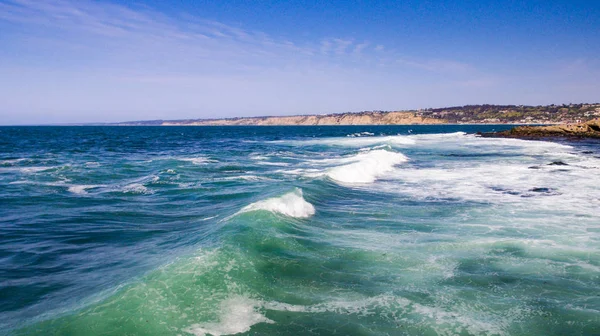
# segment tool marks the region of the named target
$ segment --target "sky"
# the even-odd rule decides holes
[[[183,0],[177,1],[141,0],[0,0],[0,124],[34,124],[108,122],[137,120],[207,118],[334,113],[373,110],[401,110],[476,104],[495,104],[536,105],[593,102],[600,102],[600,0],[539,0],[341,1],[229,1]]]

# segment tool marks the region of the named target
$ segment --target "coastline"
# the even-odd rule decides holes
[[[70,124],[52,124],[30,125],[0,125],[0,129],[2,127],[316,127],[344,127],[353,126],[360,127],[383,126],[430,126],[434,125],[441,126],[475,126],[479,125],[486,126],[492,126],[496,125],[503,126],[534,126],[557,125],[563,125],[560,123],[502,123],[495,122],[493,123],[446,123],[428,124],[424,123],[402,124],[333,124],[311,125],[277,124],[270,125],[248,124],[237,125],[225,124],[198,125],[194,124],[145,124],[111,123]]]
[[[322,114],[288,115],[271,115],[240,117],[171,119],[135,120],[108,122],[70,122],[41,125],[11,125],[15,126],[370,126],[381,125],[385,126],[398,125],[532,125],[564,125],[581,122],[586,122],[600,117],[600,103],[579,103],[581,104],[535,106],[515,105],[470,105],[412,110],[403,110],[387,111],[379,110]]]
[[[261,116],[201,119],[197,118],[169,120],[143,120],[114,123],[120,125],[148,125],[179,126],[183,125],[196,126],[294,126],[357,125],[361,126],[382,125],[436,125],[440,124],[479,125],[499,124],[520,125],[544,125],[565,124],[588,121],[600,117],[600,104],[580,104],[536,106],[512,105],[471,105],[413,110],[406,110],[384,111],[380,110],[321,114]]]

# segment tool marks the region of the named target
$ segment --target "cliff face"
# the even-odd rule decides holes
[[[445,124],[449,123],[464,124],[563,124],[588,121],[600,117],[600,104],[580,104],[537,106],[493,105],[470,105],[431,109],[404,111],[388,111],[350,112],[337,114],[259,117],[211,119],[165,120],[120,122],[112,125],[150,126],[163,125],[204,125],[208,126],[237,125],[377,125]]]
[[[400,125],[423,124],[442,124],[447,122],[442,119],[437,119],[419,116],[412,112],[365,112],[361,113],[349,113],[330,115],[287,116],[279,117],[258,117],[246,118],[224,119],[185,121],[165,121],[161,125],[187,125],[210,126],[224,125],[228,126],[243,125],[258,125],[262,126],[273,125],[304,125],[308,126],[319,125]]]
[[[509,137],[520,138],[543,138],[554,137],[577,138],[600,138],[600,118],[586,122],[560,125],[542,126],[519,126],[507,131],[490,134],[487,135],[491,136]]]

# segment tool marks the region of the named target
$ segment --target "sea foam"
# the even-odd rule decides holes
[[[312,146],[319,145],[345,147],[361,147],[378,145],[383,144],[388,144],[394,146],[399,146],[403,147],[415,145],[418,142],[410,136],[399,135],[391,136],[375,136],[363,134],[364,135],[349,135],[345,137],[324,138],[305,140],[273,141],[270,143],[285,143],[297,146]]]
[[[219,322],[211,322],[192,325],[183,331],[198,336],[211,335],[216,336],[237,334],[249,331],[252,326],[258,323],[275,323],[267,318],[258,311],[261,302],[242,296],[237,295],[229,298],[220,303]]]
[[[75,194],[87,194],[87,189],[91,189],[99,187],[98,185],[72,185],[68,187],[68,191]]]
[[[371,183],[386,173],[392,171],[395,165],[405,162],[409,159],[404,154],[382,150],[374,150],[360,153],[349,159],[351,163],[344,165],[332,168],[326,173],[327,176],[336,181],[344,183]]]
[[[292,192],[290,192],[279,197],[271,198],[253,203],[241,209],[239,213],[262,210],[278,213],[287,216],[297,218],[307,218],[315,214],[315,210],[314,206],[303,198],[303,193],[301,189],[297,188]]]
[[[140,183],[133,183],[123,187],[122,190],[123,193],[138,194],[149,194],[154,193],[147,188],[147,187]]]
[[[213,160],[203,156],[199,156],[195,157],[176,157],[173,159],[180,161],[189,162],[195,165],[203,165],[205,164],[217,162],[216,160]]]

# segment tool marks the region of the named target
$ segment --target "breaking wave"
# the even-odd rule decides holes
[[[371,183],[385,174],[393,170],[394,166],[407,161],[408,159],[404,154],[384,150],[375,150],[361,153],[360,153],[350,159],[351,163],[345,165],[332,168],[325,175],[336,181],[344,183]]]
[[[301,189],[297,188],[294,191],[283,195],[279,197],[271,198],[253,203],[241,209],[239,213],[263,210],[272,212],[295,218],[308,218],[315,214],[315,210],[314,206],[303,198],[303,193]]]

